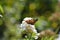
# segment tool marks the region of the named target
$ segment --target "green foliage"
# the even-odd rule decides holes
[[[3,22],[0,18],[0,25],[4,24],[3,23]]]
[[[50,21],[48,19],[50,15],[52,15],[53,12],[56,11],[57,0],[0,0],[0,15],[4,16],[1,18],[0,18],[0,29],[1,29],[3,30],[2,32],[2,33],[1,32],[0,30],[0,32],[1,33],[0,35],[2,34],[3,34],[2,37],[3,35],[5,36],[1,38],[3,38],[3,40],[19,40],[21,38],[21,34],[19,32],[21,31],[17,29],[18,24],[22,22],[23,18],[28,17],[32,17],[36,18],[34,17],[38,18],[38,20],[35,25],[36,27],[39,31],[44,30],[48,28],[50,28],[52,23],[50,25]],[[27,35],[29,36],[23,40],[35,40],[31,35]],[[41,39],[42,40],[49,40],[47,39],[52,40],[55,38],[53,37],[46,37]],[[6,31],[5,29],[4,31],[1,27],[3,26],[4,29],[5,27],[6,25]],[[53,25],[57,26],[54,24],[53,24]],[[58,22],[57,24],[59,24]],[[34,37],[34,34],[33,35]],[[22,39],[23,39],[23,38],[22,37]]]
[[[4,14],[4,11],[2,6],[0,4],[0,13]]]

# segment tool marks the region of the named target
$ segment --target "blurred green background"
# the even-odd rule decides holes
[[[19,23],[20,24],[22,22],[23,18],[28,17],[38,18],[38,20],[35,24],[36,28],[38,31],[39,32],[48,28],[51,28],[56,29],[60,23],[60,17],[59,19],[60,15],[60,1],[58,0],[0,0],[0,40],[16,40],[20,39],[20,34],[16,32],[18,31],[17,27]],[[57,16],[56,17],[56,15],[57,15]]]

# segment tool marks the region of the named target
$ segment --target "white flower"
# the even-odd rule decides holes
[[[27,36],[24,37],[27,38]]]
[[[38,39],[38,37],[40,34],[41,33],[37,33],[35,37],[35,39]]]
[[[24,21],[33,19],[31,17],[27,17],[23,19],[25,20]]]
[[[1,14],[0,17],[3,17]]]
[[[26,31],[29,33],[35,34],[31,36],[36,39],[38,38],[38,34],[36,28],[35,30],[35,26],[27,23],[26,21],[29,20],[34,19],[30,17],[28,17],[24,18],[24,19],[20,25],[19,28],[21,33],[23,30],[23,32]]]
[[[37,29],[36,31],[35,26],[30,24],[30,29],[35,33],[37,33]]]

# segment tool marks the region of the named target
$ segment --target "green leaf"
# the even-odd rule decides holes
[[[0,11],[3,15],[4,11],[3,8],[0,4]]]

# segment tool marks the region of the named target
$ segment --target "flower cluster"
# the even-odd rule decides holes
[[[35,30],[35,25],[31,25],[35,23],[37,21],[32,18],[26,17],[22,22],[20,26],[19,27],[21,33],[21,35],[23,31],[23,34],[28,34],[26,35],[31,34],[33,34],[31,36],[36,39],[38,38],[38,34],[36,28]],[[30,23],[29,24],[29,22],[30,22]],[[31,23],[32,23],[32,24],[31,24]]]

